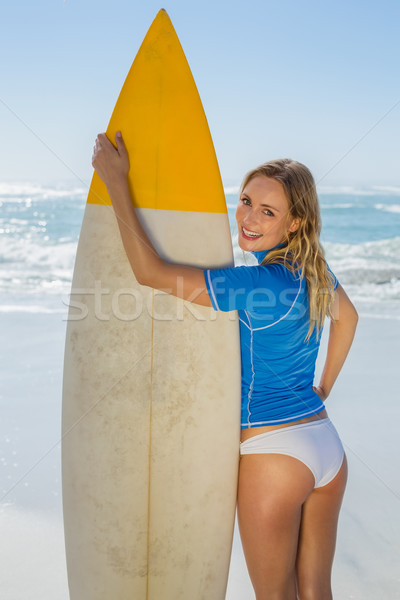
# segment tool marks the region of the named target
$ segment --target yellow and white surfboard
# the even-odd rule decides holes
[[[64,376],[62,430],[63,505],[70,600],[221,600],[225,597],[235,512],[240,422],[240,362],[238,325],[235,313],[221,314],[137,284],[125,254],[115,216],[105,187],[95,173],[90,188],[76,258],[67,331]],[[125,81],[106,132],[110,139],[121,129],[130,157],[130,189],[141,220],[158,252],[165,260],[202,267],[231,266],[233,258],[227,211],[215,152],[198,92],[178,39],[166,12],[161,10],[153,22]]]

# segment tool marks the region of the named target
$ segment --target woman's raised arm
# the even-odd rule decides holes
[[[116,216],[124,248],[135,276],[139,284],[149,286],[203,306],[212,306],[207,290],[202,269],[181,265],[170,264],[160,258],[137,217],[131,198],[127,181],[127,177],[129,170],[129,158],[121,135],[118,131],[115,138],[117,148],[108,140],[105,133],[98,134],[93,154],[92,163],[99,176],[106,185]]]

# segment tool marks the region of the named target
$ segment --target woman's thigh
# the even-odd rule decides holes
[[[322,598],[327,599],[331,598],[331,573],[335,550],[338,518],[347,480],[347,463],[346,456],[336,477],[328,484],[312,491],[304,504],[302,513],[297,561],[297,575],[300,597],[301,599],[316,598]]]
[[[314,476],[308,467],[298,459],[280,454],[248,454],[241,457],[240,466],[238,501],[238,519],[243,547],[250,576],[258,599],[272,597],[290,599],[296,599],[296,585],[295,568],[303,504],[310,495],[315,485]]]

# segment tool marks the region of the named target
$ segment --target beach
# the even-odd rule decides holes
[[[64,185],[50,187],[37,184],[0,184],[0,325],[2,334],[0,348],[0,559],[0,589],[3,600],[68,600],[63,530],[61,486],[61,407],[63,359],[68,299],[77,242],[85,204],[86,190]],[[354,302],[360,317],[356,338],[347,361],[327,402],[328,412],[343,440],[349,464],[349,480],[341,514],[333,579],[334,597],[338,600],[400,599],[400,577],[398,570],[400,555],[400,455],[397,448],[400,325],[400,188],[380,188],[370,190],[344,189],[327,190],[321,196],[323,223],[323,240],[329,264]],[[226,600],[253,600],[254,596],[247,573],[237,530],[234,541]],[[238,248],[234,225],[235,192],[226,193],[237,265],[245,261]],[[321,371],[329,325],[324,330],[315,381]]]
[[[4,600],[68,600],[63,533],[61,489],[60,438],[62,363],[66,322],[63,313],[32,313],[14,312],[0,314],[1,329],[8,342],[1,347],[2,388],[1,393],[2,418],[0,428],[2,474],[1,481],[0,528],[2,532],[0,544],[1,575],[0,586]],[[400,334],[400,321],[381,318],[365,318],[361,317],[353,348],[327,403],[328,412],[343,440],[349,463],[349,480],[341,514],[333,578],[334,598],[346,599],[375,600],[378,596],[393,600],[400,598],[400,576],[398,570],[400,551],[400,502],[399,455],[396,442],[400,408],[398,401],[398,357]],[[226,600],[252,600],[254,596],[248,577],[238,535],[236,530]],[[326,339],[327,329],[322,342],[321,356]]]

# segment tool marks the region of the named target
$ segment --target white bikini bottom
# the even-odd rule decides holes
[[[344,457],[344,450],[338,434],[329,418],[323,419],[286,427],[253,436],[240,444],[240,455],[270,453],[288,455],[301,461],[311,470],[315,479],[315,488],[322,487],[332,481],[339,471]]]

